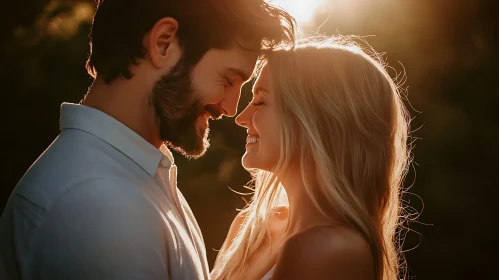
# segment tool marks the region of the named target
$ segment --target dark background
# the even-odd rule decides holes
[[[305,31],[315,31],[321,23],[320,33],[332,34],[376,35],[365,38],[377,51],[385,53],[393,76],[405,71],[407,79],[404,84],[411,106],[413,136],[416,140],[414,165],[405,185],[413,187],[405,198],[411,208],[420,214],[416,222],[410,224],[412,231],[408,233],[404,246],[411,276],[415,279],[496,279],[499,266],[497,218],[499,138],[499,91],[498,6],[494,0],[327,0]],[[2,1],[0,8],[0,66],[2,129],[0,210],[4,207],[9,195],[22,175],[58,134],[59,107],[62,102],[79,102],[92,80],[85,72],[84,65],[88,52],[88,35],[95,2],[90,0],[47,0],[29,1]],[[229,188],[244,192],[243,186],[250,178],[240,165],[240,159],[244,151],[245,130],[236,126],[231,118],[212,123],[211,148],[202,159],[189,161],[176,154],[176,161],[179,166],[179,186],[190,203],[204,234],[211,266],[216,255],[215,249],[220,247],[237,208],[245,205],[241,196],[232,192]],[[239,107],[247,105],[251,94],[245,86]]]

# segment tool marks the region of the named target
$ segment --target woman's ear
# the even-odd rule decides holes
[[[180,57],[180,50],[177,37],[178,23],[174,18],[166,17],[157,21],[148,34],[144,38],[144,46],[153,66],[159,68],[171,67],[176,64]]]

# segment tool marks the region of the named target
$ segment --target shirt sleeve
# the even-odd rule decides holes
[[[83,184],[69,191],[52,206],[44,222],[37,231],[35,241],[33,242],[32,269],[33,278],[39,279],[169,279],[167,263],[167,253],[162,224],[165,223],[150,202],[140,191],[138,186],[129,186],[120,182],[99,181]]]

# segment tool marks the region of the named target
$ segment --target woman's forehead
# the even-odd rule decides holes
[[[264,93],[269,91],[269,73],[268,66],[266,63],[262,68],[258,77],[253,87],[253,94],[259,94],[263,92]]]

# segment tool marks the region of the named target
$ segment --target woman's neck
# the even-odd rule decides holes
[[[314,204],[306,191],[300,170],[292,172],[287,172],[288,176],[285,176],[282,181],[282,185],[283,185],[288,197],[289,207],[289,218],[286,231],[286,235],[290,236],[314,226],[325,225],[331,225],[332,221],[321,213]]]

